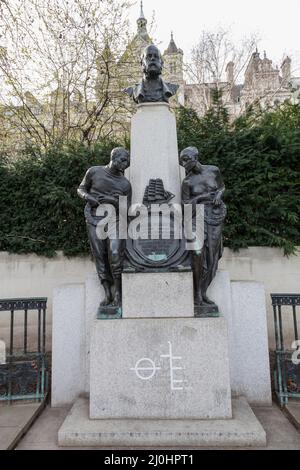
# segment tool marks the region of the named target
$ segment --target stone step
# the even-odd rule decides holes
[[[76,401],[58,433],[58,442],[61,447],[92,446],[103,447],[109,446],[111,447],[156,446],[160,447],[175,446],[212,447],[216,446],[229,447],[266,447],[266,433],[244,397],[232,399],[233,419],[201,420],[159,420],[129,419],[93,420],[89,419],[89,406],[88,399],[80,398]]]

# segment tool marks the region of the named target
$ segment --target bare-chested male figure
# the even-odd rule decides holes
[[[225,189],[223,181],[218,167],[211,165],[202,165],[198,160],[199,153],[196,147],[187,147],[180,153],[180,164],[186,169],[186,176],[183,181],[182,186],[182,204],[193,204],[193,217],[196,213],[195,208],[195,204],[204,204],[204,244],[201,251],[194,251],[192,255],[192,262],[194,281],[194,288],[195,306],[214,304],[208,298],[206,292],[208,287],[215,276],[218,266],[218,262],[222,255],[223,248],[222,237],[222,230],[223,224],[226,214],[226,207],[222,199]]]

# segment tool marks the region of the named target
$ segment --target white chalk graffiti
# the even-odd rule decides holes
[[[147,380],[152,379],[155,374],[157,370],[161,369],[160,367],[156,367],[154,362],[151,359],[147,358],[142,358],[137,361],[137,362],[134,368],[130,368],[130,370],[134,370],[137,376],[142,380]],[[143,371],[150,371],[150,375],[142,375],[140,372]],[[147,363],[151,365],[149,366],[145,366],[147,365],[142,366],[143,363]]]
[[[178,361],[182,360],[182,357],[173,355],[172,348],[172,344],[168,340],[169,350],[168,354],[163,354],[159,357],[169,359],[170,381],[170,389],[173,391],[178,390],[182,390],[185,388],[184,385],[187,381],[183,379],[175,378],[176,371],[184,370],[185,368],[177,364],[176,362],[174,366],[174,361]],[[157,371],[162,369],[162,367],[156,366],[154,361],[149,358],[141,358],[136,362],[135,367],[130,368],[130,370],[134,371],[139,379],[144,380],[148,380],[152,379],[155,375]]]
[[[175,366],[173,365],[173,361],[180,360],[183,358],[180,356],[173,356],[172,351],[172,346],[171,342],[168,342],[169,346],[169,354],[159,356],[165,358],[169,358],[170,376],[170,382],[171,390],[182,390],[183,388],[184,387],[175,386],[175,383],[179,384],[180,383],[182,384],[187,381],[183,380],[175,379],[174,376],[174,371],[179,370],[183,370],[184,368],[180,366]]]

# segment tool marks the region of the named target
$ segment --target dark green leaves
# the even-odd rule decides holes
[[[281,247],[286,254],[294,253],[296,246],[300,244],[300,106],[287,103],[273,111],[249,110],[231,125],[220,103],[201,119],[191,110],[182,107],[178,113],[178,134],[180,150],[189,145],[195,145],[200,151],[200,161],[205,164],[215,164],[221,169],[226,187],[225,198],[228,210],[224,234],[225,245],[235,250],[241,248],[258,245]]]

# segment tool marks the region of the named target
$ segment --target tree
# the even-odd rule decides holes
[[[124,105],[122,90],[123,84],[126,80],[124,69],[120,72],[117,63],[129,39],[127,12],[130,4],[127,0],[121,3],[117,0],[2,0],[1,5],[1,20],[0,27],[2,42],[0,53],[0,73],[2,80],[0,91],[1,106],[0,117],[5,130],[1,133],[8,143],[8,147],[16,149],[17,135],[21,144],[27,141],[40,146],[45,149],[56,143],[76,140],[89,144],[99,138],[110,136],[119,125],[115,117]],[[9,143],[9,136],[13,137]]]
[[[193,98],[195,102],[195,106],[199,111],[202,116],[212,105],[212,91],[222,97],[222,102],[227,103],[230,97],[233,84],[236,83],[249,60],[257,42],[257,37],[254,35],[244,39],[237,47],[234,43],[229,29],[220,28],[214,31],[202,31],[199,42],[192,49],[190,62],[186,64],[186,71],[189,79],[194,85],[194,91]],[[227,72],[227,77],[224,76]]]

